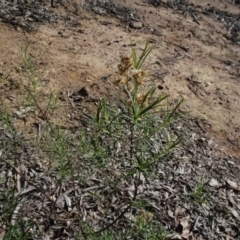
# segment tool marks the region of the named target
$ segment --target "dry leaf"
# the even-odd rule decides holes
[[[229,207],[228,209],[229,209],[232,214],[236,219],[240,220],[240,217],[238,213],[235,209]]]
[[[65,201],[68,207],[71,207],[71,199],[65,194],[63,194]]]
[[[229,202],[231,202],[234,206],[236,204],[232,196],[233,189],[232,191],[232,189],[227,191],[227,195]]]
[[[230,180],[226,180],[226,181],[230,187],[236,190],[238,190],[238,186],[237,183]]]

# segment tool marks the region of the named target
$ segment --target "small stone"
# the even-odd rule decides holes
[[[217,180],[212,178],[209,182],[209,185],[213,187],[215,187],[219,186],[219,184]]]
[[[89,95],[89,89],[86,87],[82,87],[78,92],[78,94],[84,97],[90,96]]]
[[[139,29],[143,28],[143,23],[141,22],[131,22],[130,27],[135,29]]]

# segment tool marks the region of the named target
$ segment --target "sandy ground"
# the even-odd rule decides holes
[[[148,60],[148,70],[150,74],[148,84],[159,86],[159,92],[169,94],[174,101],[181,97],[185,99],[182,109],[198,119],[200,128],[219,143],[219,151],[240,158],[240,97],[240,46],[240,32],[235,42],[231,40],[229,31],[220,20],[205,13],[212,8],[235,15],[240,15],[240,8],[231,1],[218,0],[204,1],[190,0],[190,7],[196,10],[193,15],[190,10],[185,11],[163,6],[168,1],[162,1],[162,6],[154,6],[148,1],[131,1],[115,0],[115,4],[121,7],[122,11],[111,14],[96,7],[95,12],[89,10],[88,1],[82,2],[72,2],[62,5],[58,4],[53,10],[56,14],[62,17],[58,22],[39,24],[35,30],[29,32],[24,29],[4,21],[0,22],[0,72],[6,77],[9,73],[14,78],[14,69],[19,63],[21,46],[29,44],[29,52],[34,58],[36,73],[40,81],[39,89],[59,91],[63,93],[78,91],[84,86],[89,87],[89,94],[94,97],[100,97],[118,95],[118,90],[112,83],[121,56],[131,51],[130,44],[131,38],[136,44],[136,48],[141,51],[148,40],[155,48]],[[6,101],[11,102],[14,97],[14,93],[10,91],[1,93],[2,103]],[[69,113],[67,109],[59,114],[59,121],[66,119]],[[26,126],[28,122],[23,124],[19,124],[19,128]]]

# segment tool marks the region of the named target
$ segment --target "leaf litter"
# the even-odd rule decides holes
[[[240,183],[239,172],[240,168],[236,163],[234,158],[224,156],[213,146],[214,140],[210,140],[206,134],[196,127],[195,119],[180,120],[178,128],[182,128],[186,132],[184,144],[169,156],[165,157],[149,172],[141,174],[137,197],[135,201],[142,201],[147,208],[149,213],[150,220],[160,223],[168,234],[169,239],[226,239],[227,235],[231,239],[237,239],[240,233],[239,224],[240,216]],[[90,163],[88,159],[73,159],[74,169],[78,169],[82,176],[88,176],[85,181],[72,181],[71,177],[67,177],[61,184],[56,173],[48,170],[47,160],[42,161],[45,157],[38,148],[23,138],[17,142],[16,151],[2,151],[0,171],[1,181],[0,189],[1,201],[0,210],[3,218],[7,206],[6,204],[8,192],[15,188],[17,192],[15,192],[16,203],[11,215],[11,223],[19,223],[25,220],[33,220],[30,232],[36,234],[35,239],[42,237],[53,239],[73,239],[79,231],[78,218],[93,227],[94,231],[99,231],[118,217],[120,213],[128,208],[128,202],[134,198],[135,186],[131,180],[126,177],[127,165],[109,160],[110,167],[101,171]],[[131,207],[126,213],[125,217],[114,224],[112,228],[129,228],[136,220],[137,216],[141,214],[137,208]],[[3,128],[1,131],[1,143],[12,145],[12,140]],[[116,147],[112,149],[111,157],[115,158],[121,154],[121,150],[116,151],[121,143],[116,143]],[[4,232],[4,226],[1,227]],[[20,218],[24,216],[24,220]]]

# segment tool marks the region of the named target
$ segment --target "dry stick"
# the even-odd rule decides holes
[[[53,132],[53,129],[51,124],[48,118],[47,113],[48,112],[44,111],[43,110],[38,103],[36,99],[29,88],[24,84],[23,85],[26,90],[30,95],[39,111],[43,114],[43,117],[49,125],[52,132]]]
[[[42,112],[43,112],[43,111],[37,102],[30,89],[24,84],[23,85],[24,87],[30,95],[31,97],[34,101],[38,109]]]
[[[104,228],[96,232],[98,233],[102,232],[106,230],[115,224],[118,220],[122,218],[127,211],[131,208],[132,204],[132,202],[136,199],[137,195],[138,186],[140,181],[140,173],[139,171],[139,176],[137,182],[136,184],[135,182],[135,187],[134,196],[131,202],[125,210],[111,223]],[[132,160],[133,154],[133,124],[131,127],[131,148],[130,152],[131,158]]]
[[[51,7],[54,7],[54,0],[51,0]]]
[[[23,175],[11,164],[4,159],[5,158],[0,157],[0,161],[1,160],[7,164],[13,169],[15,170],[17,174],[19,174],[27,183],[28,181],[28,184],[34,187],[35,187],[35,189],[42,193],[44,196],[58,208],[68,215],[69,216],[72,214],[70,213],[69,213],[60,206],[46,194],[43,192],[41,188],[40,188],[31,181],[29,180]]]
[[[139,175],[138,174],[137,184],[136,182],[134,183],[135,187],[134,196],[132,200],[126,209],[112,222],[108,225],[102,229],[96,232],[98,233],[102,232],[108,229],[115,224],[118,220],[122,218],[127,211],[131,208],[133,202],[136,198],[137,196],[137,192],[140,180],[140,170],[138,173]],[[131,148],[130,152],[131,156],[131,160],[133,157],[133,129],[134,125],[132,123],[131,130]]]
[[[115,224],[118,220],[122,218],[125,214],[131,207],[137,196],[137,192],[140,180],[140,172],[137,173],[139,173],[137,181],[137,184],[136,182],[134,183],[135,187],[134,196],[132,200],[126,209],[114,220],[108,225],[100,230],[95,233],[100,233],[108,229]]]
[[[79,227],[81,231],[81,234],[82,232],[84,238],[87,239],[86,234],[83,229],[81,222],[82,222],[80,217],[79,215],[81,211],[80,210],[80,205],[78,200],[77,199],[76,189],[74,181],[73,171],[73,167],[72,162],[71,160],[71,178],[73,186],[75,199],[76,199],[76,206],[79,213],[77,217],[79,222]]]
[[[127,211],[131,208],[132,204],[131,202],[128,207],[118,216],[115,220],[108,225],[102,229],[96,232],[96,233],[100,233],[108,229],[115,224],[118,220],[122,218]]]

